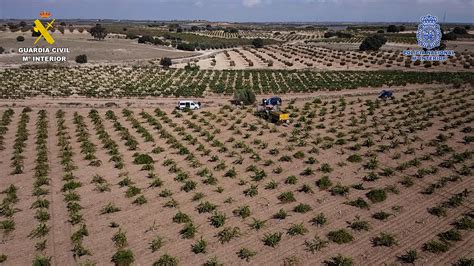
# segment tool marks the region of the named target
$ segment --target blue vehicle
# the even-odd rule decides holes
[[[379,95],[379,98],[384,100],[391,99],[395,99],[394,95],[393,97],[393,92],[388,90],[382,90]]]
[[[282,104],[282,99],[278,97],[274,97],[267,99],[263,99],[262,101],[262,105],[267,106],[281,106]]]

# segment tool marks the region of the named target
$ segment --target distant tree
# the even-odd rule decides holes
[[[400,29],[398,26],[394,25],[389,25],[387,29],[387,32],[397,33],[401,30]]]
[[[125,31],[129,30],[125,27],[124,26],[122,30]]]
[[[263,39],[259,38],[257,38],[252,41],[252,45],[256,48],[262,48],[264,47],[264,43]]]
[[[176,29],[177,34],[178,33],[182,33],[183,32],[183,28],[179,27]]]
[[[144,35],[138,38],[138,43],[142,43],[153,42],[153,37],[152,37],[148,35]]]
[[[466,25],[465,28],[466,30],[470,30],[471,28],[471,26],[470,25]]]
[[[26,39],[22,36],[19,36],[15,39],[19,42],[22,42]]]
[[[241,102],[245,105],[250,105],[256,102],[256,97],[253,91],[254,90],[248,89],[250,88],[246,88],[244,89],[240,89],[235,91],[234,96],[234,100],[238,101],[236,102]]]
[[[60,26],[64,26],[62,27],[66,26],[66,23],[65,22],[61,22],[60,25]]]
[[[452,32],[458,35],[464,35],[468,34],[466,29],[464,28],[459,27],[455,27]]]
[[[0,46],[0,54],[3,54],[5,50],[4,48]]]
[[[380,30],[378,30],[377,33],[382,34],[386,32],[382,29]]]
[[[151,43],[156,45],[160,45],[163,44],[163,41],[158,38],[155,38],[151,36],[147,35],[144,35],[138,38],[138,43]]]
[[[196,45],[188,43],[180,43],[177,45],[177,49],[179,50],[190,51],[195,51],[196,47]]]
[[[399,29],[400,31],[401,32],[402,32],[406,30],[406,26],[402,25],[401,25]]]
[[[169,68],[172,64],[172,62],[171,58],[165,57],[160,60],[160,65],[164,67],[165,68]]]
[[[196,32],[194,31],[199,31],[200,28],[197,26],[192,26],[191,29],[191,31]]]
[[[238,33],[239,31],[239,30],[235,28],[232,28],[228,31],[231,33]]]
[[[213,27],[212,26],[208,24],[207,26],[206,24],[206,30],[210,30],[208,31],[213,30]]]
[[[280,36],[282,34],[280,32],[276,32],[275,31],[274,36]]]
[[[329,31],[324,33],[324,38],[330,38],[336,36],[336,35],[333,31]]]
[[[95,39],[102,40],[107,36],[107,32],[105,28],[100,25],[102,24],[96,24],[94,27],[90,28],[90,33]]]
[[[387,41],[387,40],[384,36],[380,34],[376,34],[376,35],[366,37],[361,44],[359,48],[361,51],[365,51],[369,50],[376,51],[380,49]]]
[[[350,33],[341,31],[337,31],[336,34],[337,37],[340,38],[351,38],[354,36]]]
[[[26,22],[25,21],[21,21],[19,24],[20,27],[24,27],[27,26]]]
[[[76,56],[75,61],[80,64],[87,63],[88,60],[86,55],[84,54]]]
[[[443,33],[442,38],[442,40],[455,40],[457,39],[457,35],[453,32],[450,32],[446,34]]]

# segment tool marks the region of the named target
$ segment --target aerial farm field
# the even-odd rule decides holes
[[[238,108],[227,105],[211,107],[201,111],[178,112],[169,107],[135,109],[121,108],[2,108],[1,166],[6,174],[1,178],[3,250],[12,265],[27,264],[34,259],[35,250],[50,255],[52,264],[67,265],[76,262],[106,263],[122,253],[132,254],[137,264],[167,265],[182,262],[195,265],[202,263],[247,264],[319,263],[341,260],[372,264],[402,262],[416,255],[420,263],[446,264],[473,255],[472,169],[473,165],[473,96],[470,89],[426,89],[401,92],[396,100],[386,102],[374,99],[373,95],[334,97],[320,99],[291,101],[286,107],[294,122],[289,127],[279,127],[253,115],[254,108]]]
[[[33,47],[32,21],[5,20],[0,25],[0,214],[0,265],[163,265],[474,265],[474,40],[470,25],[442,24],[448,39],[442,48],[456,51],[445,61],[413,61],[401,51],[417,49],[416,24],[401,25],[407,29],[391,32],[394,25],[376,24],[326,25],[209,22],[205,21],[150,21],[66,20],[49,30],[56,41],[53,47],[69,47],[68,61],[61,63],[24,63],[19,48]],[[176,103],[182,100],[200,102],[198,110],[176,110]],[[268,111],[262,100],[274,96],[281,97],[282,105]],[[273,110],[290,118],[273,123],[268,119]],[[395,97],[379,98],[381,90]],[[38,47],[52,47],[43,41]]]

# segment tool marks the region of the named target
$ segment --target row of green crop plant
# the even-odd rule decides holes
[[[83,208],[80,204],[81,196],[76,192],[82,185],[74,174],[74,170],[78,167],[74,164],[73,157],[74,153],[73,148],[70,142],[70,137],[67,131],[67,127],[65,124],[65,112],[61,110],[56,111],[57,125],[58,145],[60,149],[59,159],[63,168],[63,186],[62,190],[65,202],[67,207],[69,219],[68,221],[71,225],[74,231],[71,235],[72,252],[75,259],[79,258],[86,255],[91,255],[91,252],[83,246],[83,238],[89,235],[88,229],[81,212]]]
[[[50,219],[49,207],[50,203],[46,196],[50,193],[49,188],[51,180],[49,176],[50,170],[48,154],[48,120],[46,110],[38,110],[38,116],[36,126],[36,163],[34,177],[33,189],[32,194],[36,197],[36,201],[32,204],[31,208],[36,210],[35,217],[38,223],[36,227],[32,230],[28,236],[33,239],[37,239],[35,246],[35,248],[38,253],[34,258],[33,265],[50,265],[52,257],[45,255],[47,248],[47,237],[50,231],[51,227],[48,222]]]

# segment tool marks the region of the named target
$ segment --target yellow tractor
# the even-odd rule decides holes
[[[273,97],[269,99],[263,99],[261,104],[257,107],[256,115],[261,117],[272,122],[273,123],[281,124],[289,122],[289,114],[281,110],[280,106],[282,105],[282,101],[281,98],[277,97]]]

